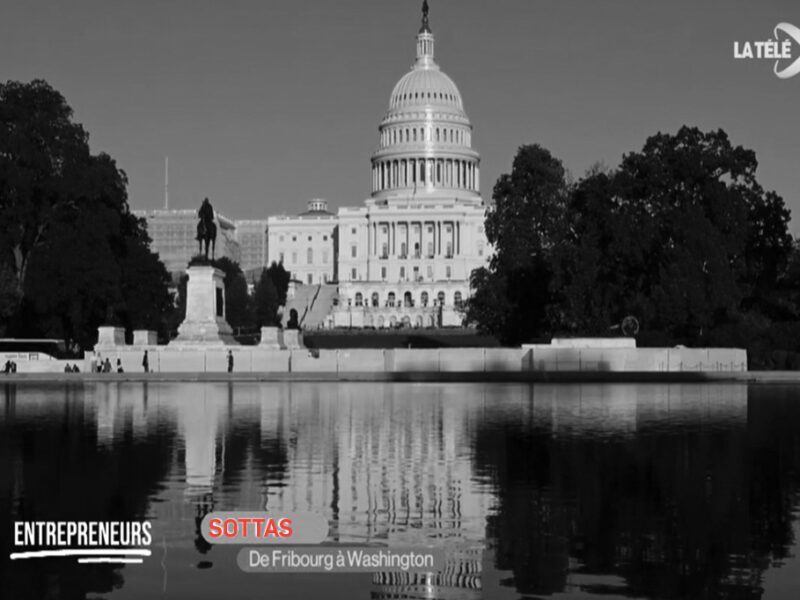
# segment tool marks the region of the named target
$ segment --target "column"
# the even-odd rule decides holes
[[[438,245],[436,251],[437,256],[441,256],[442,252],[442,225],[441,221],[437,221],[438,234],[437,237]]]
[[[370,254],[370,250],[372,246],[372,227],[370,222],[368,220],[367,227],[367,252],[366,250],[367,259],[369,260]],[[369,272],[367,272],[367,279],[370,279]],[[368,270],[369,268],[369,262],[368,263]]]
[[[455,253],[456,255],[460,255],[461,251],[461,233],[460,222],[459,220],[456,224],[457,237],[456,238],[456,248]]]
[[[475,187],[476,191],[480,189],[479,171],[479,167],[480,166],[476,165],[475,180]]]

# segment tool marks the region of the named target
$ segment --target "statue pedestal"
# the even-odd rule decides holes
[[[259,344],[259,348],[266,349],[273,349],[277,350],[282,348],[283,332],[279,327],[261,327],[261,339]]]
[[[105,350],[113,350],[125,346],[125,329],[120,327],[110,326],[102,326],[98,328],[98,341],[94,351]]]
[[[169,345],[202,345],[206,346],[239,345],[234,339],[232,330],[226,320],[224,293],[224,275],[222,271],[211,266],[194,265],[187,270],[188,277],[186,300],[186,316],[178,331],[178,337]]]
[[[300,349],[305,347],[302,341],[302,333],[296,329],[285,329],[283,332],[283,344],[285,348],[290,350],[295,349]]]

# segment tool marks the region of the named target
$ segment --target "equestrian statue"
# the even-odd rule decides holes
[[[203,254],[206,261],[209,259],[209,243],[211,250],[211,259],[214,260],[215,245],[217,233],[217,228],[214,222],[214,211],[208,199],[209,198],[205,198],[198,212],[199,221],[197,227],[197,237],[199,248],[199,253]],[[203,242],[205,242],[205,248],[203,251]]]

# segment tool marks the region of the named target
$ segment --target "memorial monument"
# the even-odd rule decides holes
[[[226,319],[224,284],[224,273],[212,265],[209,259],[209,249],[213,260],[217,228],[215,224],[213,208],[207,197],[203,202],[198,212],[197,238],[202,260],[190,266],[187,270],[188,279],[186,294],[186,316],[178,331],[178,335],[171,345],[238,345],[233,336],[233,332]]]

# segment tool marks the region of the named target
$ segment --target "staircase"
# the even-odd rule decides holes
[[[338,289],[336,285],[328,284],[318,285],[318,289],[310,308],[301,322],[302,328],[306,330],[318,329],[323,326],[326,318],[332,313],[334,300],[338,295]]]
[[[307,330],[320,328],[324,322],[326,317],[331,313],[334,299],[337,295],[337,286],[325,284],[317,285],[311,285],[297,284],[294,297],[288,300],[283,315],[282,323],[285,328],[293,308],[297,311],[300,328]]]

